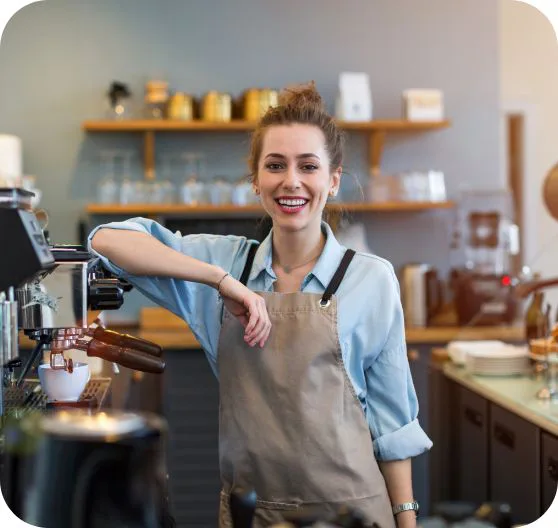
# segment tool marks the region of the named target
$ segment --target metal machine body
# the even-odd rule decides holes
[[[47,272],[54,267],[55,262],[38,220],[31,210],[31,200],[33,193],[20,189],[0,189],[0,246],[6,250],[0,260],[0,418],[4,413],[4,401],[3,394],[8,375],[13,374],[13,370],[18,364],[18,319],[15,287],[39,272]]]

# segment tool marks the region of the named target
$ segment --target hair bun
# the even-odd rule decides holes
[[[279,95],[278,102],[280,106],[297,107],[306,107],[311,106],[320,110],[325,110],[324,104],[322,98],[316,88],[314,80],[308,83],[284,88]]]

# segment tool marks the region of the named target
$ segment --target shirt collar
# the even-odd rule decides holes
[[[323,287],[326,288],[338,267],[346,249],[338,243],[328,223],[322,222],[322,230],[326,236],[326,242],[323,250],[311,273],[315,277],[316,277]],[[250,275],[250,280],[255,280],[264,269],[272,278],[277,279],[272,267],[272,230],[260,245],[255,255],[253,264]]]

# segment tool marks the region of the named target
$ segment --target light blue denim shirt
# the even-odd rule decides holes
[[[344,364],[355,391],[361,403],[371,430],[375,454],[378,460],[386,461],[404,459],[418,455],[431,448],[432,443],[418,423],[418,403],[407,358],[403,316],[398,282],[390,262],[373,255],[357,252],[336,294],[338,301],[338,331]],[[99,256],[110,271],[130,282],[147,297],[185,320],[204,350],[213,370],[217,376],[217,351],[223,307],[216,290],[206,285],[174,279],[131,275],[91,249],[89,242],[89,250]],[[123,222],[116,222],[99,226],[88,236],[90,241],[95,232],[102,227],[139,231],[150,234],[166,245],[186,255],[219,266],[238,279],[242,273],[250,246],[256,242],[242,237],[199,234],[182,237],[179,233],[175,234],[154,221],[142,218],[134,218]],[[339,264],[345,250],[337,241],[328,225],[324,223],[323,228],[327,236],[325,248],[314,268],[305,278],[301,287],[302,292],[323,293]],[[270,233],[257,250],[247,286],[254,291],[272,291],[276,276],[272,268],[272,246]]]

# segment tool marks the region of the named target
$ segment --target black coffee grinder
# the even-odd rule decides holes
[[[6,474],[10,475],[10,495],[6,497],[21,519],[33,525],[49,528],[144,528],[172,526],[166,496],[166,466],[163,454],[166,430],[163,420],[153,415],[115,412],[100,412],[92,415],[84,411],[73,410],[30,414],[21,419],[8,418],[5,425],[5,452]]]

